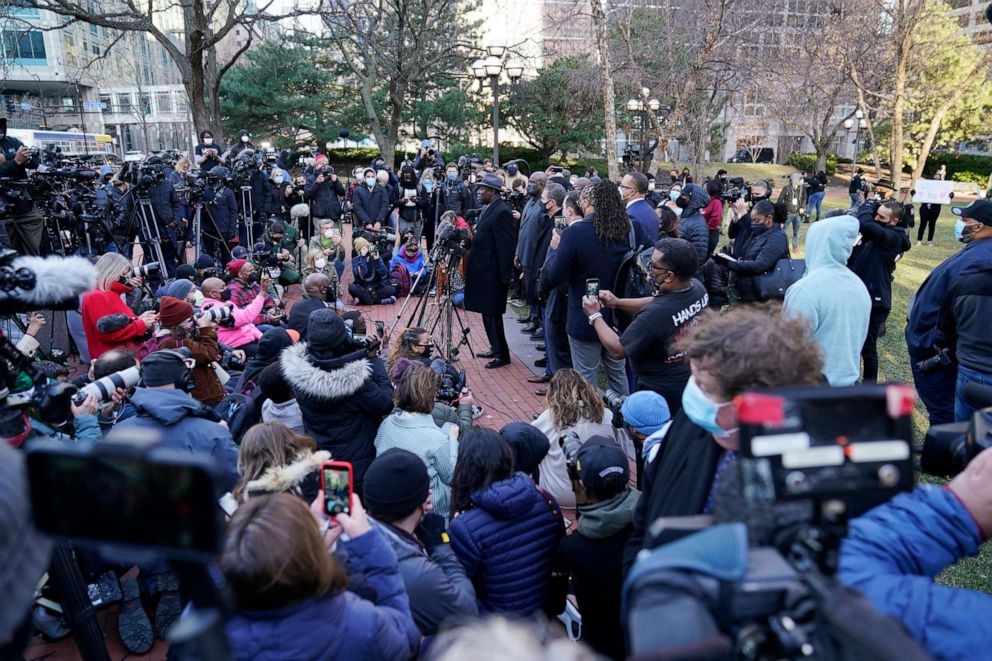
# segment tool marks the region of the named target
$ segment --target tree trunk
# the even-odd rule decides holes
[[[984,69],[981,62],[956,89],[952,95],[940,106],[930,121],[926,135],[921,145],[919,157],[913,173],[913,182],[922,177],[937,134],[946,115],[960,100],[964,94],[977,79]]]
[[[852,64],[850,67],[851,76],[855,86],[857,97],[857,106],[862,112],[866,121],[866,139],[873,156],[876,180],[881,177],[881,163],[879,149],[877,142],[875,139],[873,127],[871,122],[866,104],[865,96],[859,80],[859,75],[856,67]]]
[[[824,146],[818,143],[815,144],[816,151],[815,172],[826,172],[827,157],[829,146]]]
[[[599,58],[599,69],[601,81],[603,88],[603,103],[605,134],[605,147],[608,175],[611,180],[617,181],[620,177],[618,156],[616,146],[617,127],[616,123],[615,96],[606,31],[606,19],[602,0],[591,0],[591,13],[595,29],[596,45]]]
[[[902,30],[897,43],[897,53],[893,99],[890,156],[891,178],[897,191],[901,187],[904,139],[904,120],[907,68],[909,55],[909,38],[907,34],[910,27],[907,23],[909,19],[906,13],[910,11],[907,0],[899,0],[900,7],[897,11],[902,15],[901,25],[897,27]]]

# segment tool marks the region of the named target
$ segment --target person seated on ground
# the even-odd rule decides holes
[[[461,380],[464,375],[450,363],[444,360],[442,356],[436,356],[433,352],[435,347],[433,339],[425,329],[418,327],[409,327],[398,335],[394,343],[387,360],[390,370],[394,369],[400,359],[405,358],[435,369],[444,375],[448,375],[457,382]]]
[[[293,395],[293,391],[282,373],[281,366],[278,361],[267,366],[261,373],[259,379],[259,389],[263,398],[261,410],[261,418],[263,422],[277,422],[281,423],[296,433],[301,434],[305,433],[302,417],[302,413]]]
[[[629,565],[644,546],[647,527],[660,516],[692,516],[712,512],[721,480],[736,474],[736,454],[739,447],[739,426],[732,400],[747,390],[796,386],[813,386],[821,383],[822,359],[819,349],[811,337],[808,324],[802,320],[782,319],[779,305],[767,304],[758,306],[738,306],[721,313],[709,311],[678,341],[690,362],[691,375],[682,397],[682,410],[675,416],[655,458],[645,466],[642,494],[635,519],[635,531],[628,544],[625,560]]]
[[[400,448],[415,453],[427,467],[433,496],[433,510],[445,518],[449,518],[451,481],[458,452],[458,427],[452,424],[443,432],[435,423],[432,414],[436,394],[441,383],[440,377],[429,367],[418,364],[410,364],[396,383],[393,394],[396,409],[381,422],[374,440],[376,454],[380,455],[393,448]]]
[[[470,389],[466,386],[458,393],[457,400],[449,404],[445,401],[435,399],[431,413],[432,418],[436,427],[444,429],[446,425],[453,425],[458,427],[460,435],[472,428],[474,419],[482,415],[482,407],[474,405],[474,399]],[[410,367],[423,364],[406,358],[400,358],[389,371],[390,380],[395,390],[409,366]],[[437,373],[437,363],[433,363],[430,368]]]
[[[202,300],[202,292],[200,292],[193,267],[188,264],[182,264],[177,270],[177,278],[167,286],[164,294],[188,303],[198,308]],[[185,268],[193,272],[188,278],[180,277],[180,272]]]
[[[425,269],[426,259],[414,237],[410,234],[401,248],[398,237],[395,251],[389,265],[389,273],[393,272],[397,265],[401,265],[409,273],[411,285],[419,279],[417,293],[424,291],[420,289],[430,280],[430,269]]]
[[[151,351],[183,347],[188,348],[196,364],[192,371],[195,384],[192,394],[193,398],[210,407],[216,406],[228,395],[213,366],[221,358],[217,340],[217,325],[206,315],[194,316],[192,306],[188,303],[169,296],[163,296],[159,301],[159,322],[161,328],[145,346]]]
[[[274,328],[265,332],[258,341],[256,354],[246,363],[240,387],[245,394],[251,394],[258,386],[261,373],[266,367],[278,361],[279,356],[283,350],[301,339],[300,334],[293,329]]]
[[[540,467],[540,485],[554,497],[563,508],[571,509],[575,507],[574,493],[571,487],[563,451],[560,442],[569,432],[575,432],[580,440],[584,441],[593,436],[605,436],[625,448],[629,443],[622,431],[613,425],[613,414],[604,404],[603,398],[595,387],[572,368],[562,368],[552,376],[545,399],[546,409],[531,423],[551,441],[551,447]]]
[[[237,308],[250,308],[261,294],[262,298],[261,309],[251,321],[258,326],[278,325],[286,317],[278,301],[270,297],[269,293],[272,283],[271,278],[264,269],[260,273],[259,282],[252,282],[256,267],[253,263],[244,259],[235,259],[227,264],[226,269],[233,279],[227,287],[231,301]]]
[[[278,422],[264,422],[252,426],[241,439],[237,466],[240,477],[229,494],[231,500],[221,505],[234,507],[226,511],[230,515],[240,505],[255,497],[277,493],[288,493],[298,497],[308,504],[316,498],[320,490],[321,480],[320,470],[323,462],[331,460],[330,452],[316,450],[316,445],[311,438],[297,433]]]
[[[609,438],[593,437],[583,444],[576,455],[577,480],[573,480],[578,508],[576,532],[561,541],[558,548],[558,563],[573,577],[577,607],[582,614],[583,641],[596,651],[611,659],[625,659],[625,636],[621,621],[621,597],[624,579],[623,560],[625,546],[633,531],[633,518],[640,492],[629,488],[629,462],[624,453]]]
[[[225,627],[235,660],[271,658],[404,659],[416,655],[421,636],[410,614],[408,599],[397,565],[396,556],[380,532],[370,525],[357,493],[352,497],[351,514],[338,514],[332,523],[323,513],[323,494],[319,493],[310,510],[299,498],[283,493],[253,498],[239,508],[229,523],[218,565],[234,597],[236,611]],[[343,565],[329,552],[344,534],[348,535],[338,543],[348,554],[355,569],[363,574],[376,595],[374,602],[366,601],[346,590],[347,579]]]
[[[240,306],[225,298],[225,282],[218,278],[208,278],[200,285],[204,297],[200,310],[208,310],[214,307],[232,307],[231,323],[220,324],[217,331],[218,340],[226,346],[243,350],[248,357],[253,357],[257,350],[257,342],[262,336],[262,331],[252,322],[260,316],[265,302],[265,295],[260,292],[245,306]],[[266,286],[271,282],[267,275],[263,275],[261,282]]]
[[[81,303],[81,314],[91,360],[98,358],[106,351],[116,348],[137,348],[144,340],[158,316],[156,312],[150,310],[136,316],[121,297],[131,292],[142,284],[141,277],[133,277],[131,263],[120,253],[104,253],[96,263],[97,277],[95,289],[84,294]],[[101,319],[106,319],[120,316],[122,323],[116,324],[99,323]]]
[[[134,367],[140,367],[136,352],[129,349],[118,348],[105,352],[97,359],[92,361],[88,375],[88,381],[95,381],[115,373]],[[134,407],[128,401],[135,388],[125,390],[119,387],[104,404],[97,414],[100,427],[105,435],[117,422],[125,420],[135,415]]]
[[[382,304],[390,304],[395,302],[395,289],[387,277],[388,273],[385,264],[379,255],[374,244],[370,246],[369,242],[363,238],[357,238],[354,243],[355,253],[352,259],[352,270],[354,281],[348,287],[349,294],[354,298],[357,304],[365,305]]]
[[[475,615],[478,610],[474,588],[449,543],[444,517],[432,508],[432,481],[422,460],[414,453],[395,447],[379,455],[372,463],[366,475],[364,494],[367,511],[396,554],[400,572],[408,595],[413,618],[422,635],[429,636],[436,634],[443,623],[450,618]]]
[[[340,242],[342,238],[334,220],[330,218],[325,218],[320,221],[318,232],[311,238],[308,246],[307,259],[308,266],[304,266],[304,275],[314,272],[321,272],[326,273],[332,269],[339,280],[342,276],[346,261],[346,252]]]
[[[473,583],[481,611],[529,616],[542,611],[548,598],[555,550],[564,533],[563,517],[554,499],[541,489],[525,473],[515,472],[512,449],[493,429],[475,428],[459,442],[459,454],[452,483],[452,519],[450,529],[452,547]]]
[[[303,416],[304,429],[317,443],[319,448],[329,450],[335,460],[352,462],[353,468],[353,481],[355,492],[360,493],[365,471],[375,455],[374,439],[382,418],[393,410],[393,392],[383,360],[366,347],[357,347],[348,332],[344,320],[332,310],[322,309],[312,313],[308,321],[307,340],[283,350],[279,359],[284,374],[292,389]]]
[[[933,579],[960,559],[977,555],[992,528],[992,452],[985,450],[973,459],[964,470],[944,487],[933,484],[920,485],[911,492],[898,495],[851,522],[847,536],[841,546],[838,576],[843,583],[862,592],[880,613],[898,619],[935,659],[984,658],[992,642],[992,624],[985,618],[972,618],[971,614],[987,612],[992,605],[992,596],[986,593],[936,584]]]
[[[513,454],[515,469],[528,475],[538,484],[540,476],[540,465],[547,455],[550,449],[550,441],[545,434],[532,425],[522,422],[514,422],[506,424],[499,430],[500,437],[509,445]]]
[[[141,364],[141,386],[136,389],[130,400],[136,415],[117,424],[118,429],[144,429],[161,436],[160,446],[187,451],[212,457],[221,475],[221,487],[230,489],[237,480],[237,448],[227,428],[213,410],[190,396],[194,383],[191,369],[194,361],[188,348],[155,351],[145,357]]]
[[[278,283],[284,286],[297,283],[300,279],[300,274],[294,255],[306,245],[304,240],[298,238],[294,240],[289,237],[289,230],[282,221],[276,220],[270,226],[259,242],[255,244],[252,259],[256,264],[256,268],[275,268],[279,269]],[[293,233],[298,235],[294,228]]]
[[[637,485],[641,489],[645,464],[654,459],[671,423],[672,417],[665,399],[655,392],[645,390],[633,393],[625,399],[621,407],[621,413],[624,423],[624,427],[633,444],[636,453]]]

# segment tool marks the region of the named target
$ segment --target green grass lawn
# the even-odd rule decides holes
[[[908,302],[923,281],[936,265],[962,248],[953,235],[954,216],[946,205],[937,222],[933,246],[916,246],[916,229],[911,230],[912,249],[897,263],[893,286],[893,308],[887,322],[887,334],[879,340],[880,381],[912,383],[912,376],[903,333]],[[937,580],[948,585],[992,592],[992,545],[985,544],[979,556],[961,562],[941,574]],[[921,442],[928,426],[924,407],[919,403],[913,417],[914,442]],[[823,209],[847,207],[847,199],[826,199]],[[917,474],[919,482],[944,483],[943,479],[924,474]],[[808,225],[803,225],[801,239],[804,240]],[[969,202],[957,202],[952,206],[966,206]]]

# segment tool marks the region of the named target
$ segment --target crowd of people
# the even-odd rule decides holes
[[[619,182],[554,167],[527,175],[516,166],[447,162],[426,143],[395,170],[381,158],[354,170],[347,186],[319,154],[304,169],[257,166],[243,196],[229,188],[227,165],[253,147],[247,131],[227,150],[205,130],[191,158],[168,169],[152,202],[173,207],[158,216],[174,247],[160,273],[137,274],[127,249],[148,237],[120,235],[119,250],[93,256],[97,280],[68,318],[84,369],[75,375],[48,364],[52,380],[84,384],[136,368],[141,379],[71,405],[72,419],[53,425],[29,407],[18,430],[5,417],[1,465],[7,512],[0,544],[7,561],[0,585],[9,602],[0,612],[0,646],[16,652],[34,630],[54,639],[69,632],[50,587],[31,597],[47,556],[21,542],[34,538],[20,454],[43,443],[95,446],[128,429],[159,437],[161,446],[206,458],[216,466],[224,495],[215,505],[227,522],[212,577],[233,599],[224,630],[234,658],[494,658],[518,648],[521,658],[625,658],[651,652],[632,647],[631,621],[622,603],[626,575],[658,545],[651,524],[663,517],[715,515],[742,497],[737,463],[741,445],[735,398],[754,389],[847,386],[879,380],[878,344],[891,311],[893,274],[911,243],[912,205],[852,183],[851,208],[821,214],[826,175],[791,176],[777,196],[770,181],[755,181],[734,196],[725,170],[699,186],[687,170],[652,176],[631,170]],[[839,577],[865,594],[879,612],[896,617],[927,652],[943,658],[982,654],[992,628],[971,617],[990,597],[933,585],[931,577],[960,557],[975,553],[992,525],[991,455],[984,453],[944,489],[922,486],[856,520],[841,552]],[[916,387],[933,424],[968,419],[979,406],[966,397],[965,383],[992,383],[987,327],[992,239],[992,202],[980,200],[955,211],[964,248],[935,269],[912,299],[905,333]],[[369,306],[435,284],[434,246],[450,241],[449,227],[466,256],[445,264],[464,309],[480,314],[491,347],[478,354],[492,370],[512,361],[503,315],[511,304],[543,354],[531,379],[545,406],[535,417],[493,429],[477,424],[479,411],[459,364],[437,355],[428,329],[400,327],[390,336],[348,303]],[[120,586],[120,635],[125,648],[140,655],[189,615],[189,593],[165,557],[140,565],[137,580],[128,561],[79,552],[80,570],[89,581],[109,573]],[[176,199],[175,186],[194,163],[211,185],[210,213],[220,232],[195,256],[184,249],[193,208]],[[321,473],[327,461],[346,462],[352,480],[346,510],[329,517]],[[16,347],[34,361],[44,316],[31,314]],[[809,221],[803,261],[797,257],[800,226]],[[107,172],[107,197],[126,183]],[[349,301],[339,292],[350,262]],[[950,356],[945,364],[919,366],[937,354]],[[342,245],[350,221],[352,245]]]

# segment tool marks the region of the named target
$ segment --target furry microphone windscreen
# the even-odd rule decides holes
[[[72,309],[78,306],[78,297],[95,287],[97,271],[90,261],[82,257],[51,257],[23,256],[15,259],[10,267],[15,270],[26,269],[35,275],[35,287],[28,289],[16,288],[9,292],[0,292],[0,314],[7,314],[28,310],[43,310]]]
[[[128,315],[121,313],[116,313],[101,317],[97,320],[96,325],[98,332],[103,333],[114,333],[128,326],[132,320]]]

